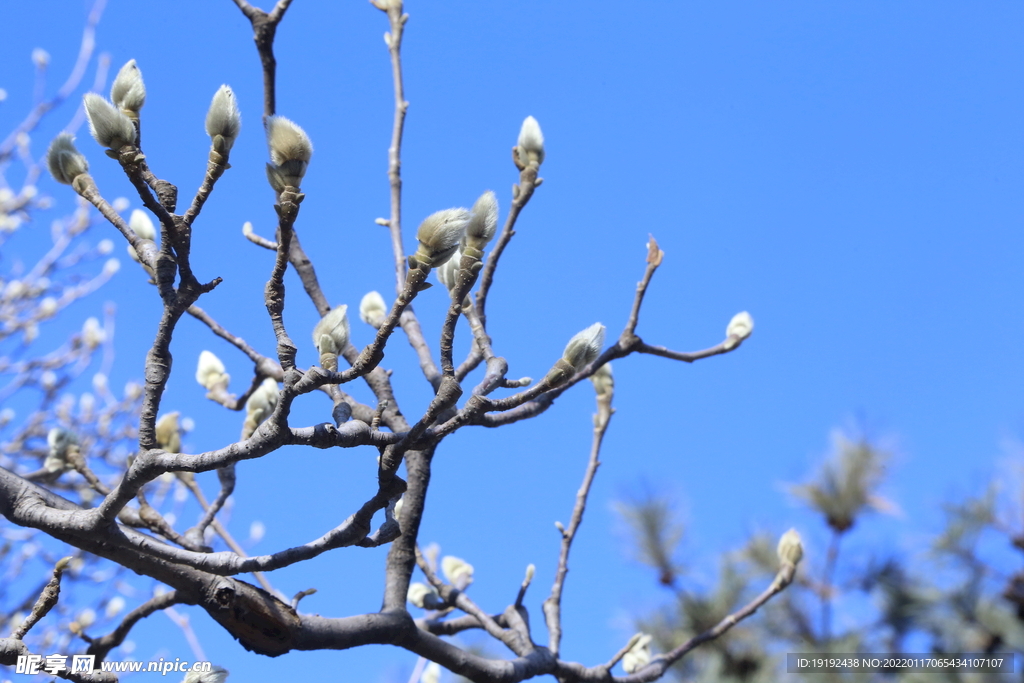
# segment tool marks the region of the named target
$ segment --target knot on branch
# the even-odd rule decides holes
[[[268,656],[279,656],[293,649],[296,630],[300,628],[301,622],[294,609],[265,591],[244,582],[232,579],[219,579],[210,587],[202,606],[248,650]]]

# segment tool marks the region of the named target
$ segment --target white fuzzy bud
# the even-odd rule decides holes
[[[401,512],[404,506],[404,495],[396,502],[393,511],[393,516],[396,521],[400,521]]]
[[[748,312],[744,311],[735,315],[730,321],[727,327],[726,333],[727,339],[725,343],[725,348],[729,349],[733,348],[750,336],[754,327],[754,321]]]
[[[156,236],[156,232],[154,224],[148,214],[148,213],[140,209],[134,209],[130,215],[129,222],[129,227],[141,238],[151,240],[155,240]]]
[[[434,268],[444,263],[457,249],[470,218],[470,212],[463,208],[454,208],[436,212],[425,219],[418,228],[417,235],[419,247],[415,255],[416,260],[427,267]]]
[[[86,114],[89,121],[90,131],[95,140],[101,145],[115,151],[126,145],[134,144],[136,137],[135,126],[129,117],[99,95],[92,93],[87,93],[83,98]]]
[[[337,355],[343,352],[349,341],[350,329],[347,313],[347,305],[339,305],[322,318],[315,327],[312,334],[314,343],[320,354],[320,365],[326,369],[333,371],[337,370]]]
[[[96,348],[106,341],[106,332],[100,325],[98,319],[94,317],[90,317],[84,322],[82,330],[82,340],[86,347],[91,350]]]
[[[199,357],[197,369],[195,377],[197,382],[211,392],[216,385],[221,384],[226,387],[230,378],[225,372],[225,367],[219,358],[214,354],[207,350],[203,350]]]
[[[458,283],[458,275],[462,258],[462,251],[458,247],[455,252],[442,264],[435,268],[435,273],[439,282],[446,287],[450,294],[454,293],[456,287]]]
[[[443,602],[435,591],[430,587],[423,583],[415,582],[410,584],[407,595],[408,602],[421,609],[436,609],[444,604]]]
[[[524,586],[528,586],[531,584],[535,574],[536,569],[535,565],[531,563],[527,566],[523,583]]]
[[[798,532],[794,529],[790,529],[781,536],[778,544],[777,551],[778,558],[781,564],[789,564],[795,566],[799,563],[803,556],[803,550],[801,538]]]
[[[144,104],[146,96],[146,91],[142,76],[135,60],[131,59],[120,69],[113,83],[110,96],[113,103],[122,110],[128,113],[137,115]]]
[[[74,144],[74,136],[69,133],[61,133],[52,142],[47,153],[47,165],[54,179],[63,184],[71,184],[77,176],[88,172],[88,163],[85,157],[77,149]]]
[[[211,138],[213,147],[217,152],[226,155],[231,149],[240,131],[241,119],[236,99],[232,90],[228,85],[222,85],[214,95],[206,118],[205,125],[206,131]]]
[[[495,193],[489,190],[480,196],[471,209],[471,218],[466,228],[463,240],[463,245],[482,251],[495,235],[497,229],[498,213],[498,205]]]
[[[441,666],[435,662],[430,662],[424,669],[420,679],[419,683],[440,683],[441,675]]]
[[[517,145],[517,151],[521,163],[525,166],[532,162],[539,164],[543,163],[545,157],[544,138],[538,122],[533,116],[528,116],[523,122],[520,132]]]
[[[651,656],[651,651],[649,646],[653,636],[646,634],[642,634],[624,656],[622,660],[624,671],[628,674],[635,673],[644,667],[650,662]]]
[[[187,673],[181,683],[223,683],[229,677],[229,671],[219,666],[213,666],[210,671],[198,671],[192,670]]]
[[[45,297],[40,302],[38,310],[40,316],[44,318],[48,318],[54,315],[58,309],[58,301],[53,297]]]
[[[267,167],[268,179],[276,191],[281,192],[287,186],[298,188],[305,173],[313,151],[311,141],[302,128],[287,118],[280,116],[271,116],[266,123],[267,138],[270,151],[271,163]]]
[[[67,470],[72,468],[68,461],[68,453],[69,449],[78,445],[78,438],[73,432],[61,427],[54,427],[49,430],[47,437],[48,453],[44,463],[44,468],[49,472],[55,472]]]
[[[157,421],[155,427],[155,434],[158,447],[170,453],[179,453],[181,449],[181,437],[178,419],[179,419],[180,413],[176,411],[161,416]]]
[[[599,323],[595,323],[571,338],[563,352],[562,358],[578,372],[598,357],[604,342],[605,326]]]
[[[107,604],[105,611],[105,615],[109,618],[116,616],[124,610],[126,603],[123,597],[119,596],[114,596]]]
[[[460,589],[464,589],[473,582],[474,567],[460,558],[452,556],[445,556],[441,562],[442,571],[449,583]]]
[[[387,315],[388,309],[385,301],[378,291],[371,291],[362,298],[359,309],[360,318],[364,323],[368,324],[377,329],[382,325]]]
[[[254,429],[272,414],[277,405],[279,392],[277,382],[271,378],[266,378],[260,386],[249,398],[246,403],[247,421],[251,420]]]

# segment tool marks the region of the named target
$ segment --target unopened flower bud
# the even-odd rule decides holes
[[[155,427],[156,439],[158,447],[169,453],[179,453],[181,448],[181,440],[179,424],[178,420],[180,413],[176,411],[164,415],[157,420]]]
[[[205,668],[201,670],[191,669],[182,680],[182,683],[224,683],[229,675],[229,671],[219,666],[214,666],[209,670],[205,670]]]
[[[445,556],[441,562],[442,571],[448,582],[461,590],[465,588],[473,582],[474,567],[460,558],[452,556]]]
[[[545,155],[543,135],[538,122],[533,116],[529,116],[523,121],[517,144],[517,152],[520,161],[525,167],[532,162],[539,164],[543,163]]]
[[[441,666],[435,662],[430,662],[424,669],[419,681],[419,683],[440,683],[441,677]],[[394,4],[395,0],[384,0],[390,4]]]
[[[250,396],[246,403],[246,417],[243,427],[243,438],[247,438],[255,432],[256,428],[272,414],[278,404],[279,391],[277,383],[274,379],[267,377],[262,383]]]
[[[498,205],[495,193],[489,190],[480,196],[471,209],[471,218],[465,230],[465,235],[462,241],[464,246],[481,251],[481,253],[496,233],[498,217]]]
[[[240,131],[241,119],[235,96],[231,88],[223,84],[214,95],[207,115],[205,125],[206,131],[211,138],[213,149],[223,155],[228,155]]]
[[[430,587],[425,584],[419,582],[415,582],[410,584],[407,595],[408,601],[415,606],[424,609],[436,609],[443,605],[443,602],[435,591]]]
[[[347,316],[347,305],[340,305],[333,309],[318,322],[313,331],[313,341],[320,354],[320,365],[328,370],[333,371],[337,370],[337,355],[343,351],[348,344],[350,328]]]
[[[78,175],[88,173],[88,163],[85,157],[77,149],[74,144],[74,136],[69,133],[61,133],[52,142],[47,153],[47,165],[54,179],[60,183],[70,185]]]
[[[106,617],[111,618],[117,615],[124,610],[126,604],[124,598],[120,596],[114,596],[107,604],[105,611]]]
[[[798,532],[794,529],[790,529],[781,536],[778,544],[777,551],[779,562],[784,565],[787,564],[795,566],[799,563],[803,556],[803,550],[801,538]]]
[[[436,212],[425,219],[418,228],[417,235],[419,246],[415,255],[410,257],[426,268],[434,268],[444,263],[457,249],[466,227],[470,219],[470,212],[463,208],[453,208]]]
[[[73,468],[68,461],[69,452],[70,448],[77,448],[79,443],[76,434],[62,427],[52,427],[47,434],[48,453],[44,463],[44,468],[49,472],[55,472],[68,470]]]
[[[220,385],[226,387],[230,379],[229,375],[225,374],[225,367],[218,357],[208,350],[203,350],[199,357],[197,369],[195,377],[197,382],[209,391],[212,391],[215,386]]]
[[[609,361],[603,365],[594,372],[590,378],[593,385],[598,396],[603,396],[612,394],[614,390],[614,381],[611,364]]]
[[[633,645],[624,656],[622,661],[624,671],[629,674],[635,673],[647,665],[650,661],[651,657],[651,653],[649,645],[652,640],[652,636],[647,634],[642,634],[635,641]]]
[[[106,332],[100,325],[98,319],[94,317],[90,317],[84,322],[82,330],[82,340],[85,346],[91,350],[96,348],[106,341]]]
[[[725,348],[730,349],[734,347],[751,335],[754,325],[753,319],[748,312],[744,311],[735,315],[727,326]]]
[[[458,275],[462,258],[462,251],[458,247],[455,252],[445,262],[435,269],[435,273],[439,282],[444,285],[449,292],[449,294],[453,294],[458,283]]]
[[[120,69],[113,83],[111,91],[111,101],[131,118],[136,118],[145,101],[146,92],[141,73],[134,59],[131,59]]]
[[[86,114],[89,121],[91,134],[101,146],[117,151],[126,145],[134,144],[136,137],[135,127],[131,119],[105,99],[94,93],[88,93],[83,97]]]
[[[535,574],[536,569],[535,565],[531,563],[527,566],[523,583],[524,586],[528,586],[531,584]]]
[[[298,188],[305,173],[313,151],[311,141],[303,129],[285,117],[273,116],[266,121],[266,129],[271,161],[267,166],[268,179],[275,191],[282,192],[285,187]]]
[[[562,358],[573,367],[574,371],[579,371],[596,359],[600,352],[604,341],[605,327],[599,323],[595,324],[578,333],[571,338],[564,350]]]
[[[378,330],[382,324],[388,313],[386,303],[378,291],[372,291],[364,295],[360,303],[359,311],[361,320]]]
[[[404,506],[404,495],[396,502],[393,511],[393,516],[396,521],[400,521],[401,512]]]
[[[40,302],[38,310],[40,317],[47,318],[52,316],[58,311],[58,301],[53,297],[44,297]]]

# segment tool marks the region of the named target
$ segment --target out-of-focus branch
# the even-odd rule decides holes
[[[91,638],[82,633],[78,634],[90,644],[86,654],[96,655],[96,663],[103,661],[111,650],[121,645],[136,623],[156,612],[184,602],[177,592],[172,590],[152,598],[127,614],[120,624],[112,632],[97,638]]]

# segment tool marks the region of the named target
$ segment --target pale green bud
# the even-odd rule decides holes
[[[89,121],[90,131],[95,140],[101,145],[116,152],[126,145],[134,144],[136,137],[135,126],[129,117],[99,95],[92,93],[86,93],[83,98],[86,114]]]
[[[462,258],[462,250],[457,248],[455,252],[442,264],[435,269],[435,273],[439,282],[444,285],[451,295],[453,294],[458,282],[458,275]]]
[[[590,378],[593,385],[598,396],[611,395],[614,390],[614,381],[611,364],[609,361],[603,365],[594,372]]]
[[[470,212],[463,208],[454,208],[436,212],[424,220],[419,227],[417,233],[419,247],[413,258],[426,267],[433,268],[443,264],[457,249],[466,227],[470,219]]]
[[[267,138],[270,151],[271,163],[267,167],[268,179],[276,191],[280,192],[287,186],[298,188],[305,173],[313,151],[311,141],[301,127],[283,116],[271,116],[266,123]]]
[[[543,163],[545,157],[544,140],[539,124],[533,116],[529,116],[523,121],[517,144],[517,153],[521,162],[524,166],[532,162],[539,164]]]
[[[129,220],[129,227],[141,238],[151,240],[155,240],[156,236],[155,226],[148,213],[140,209],[134,209],[130,215]]]
[[[596,323],[580,332],[570,339],[561,357],[578,372],[598,357],[604,342],[605,328],[601,323]]]
[[[498,205],[495,193],[489,190],[480,196],[471,209],[471,219],[467,225],[463,239],[463,245],[482,251],[495,235],[497,229],[498,213]]]
[[[231,149],[240,131],[241,119],[235,96],[231,88],[223,84],[214,95],[206,117],[205,128],[212,141],[213,149],[225,156]]]
[[[216,385],[221,384],[226,387],[230,379],[229,375],[225,374],[225,367],[219,358],[214,354],[207,350],[203,350],[199,357],[197,369],[195,377],[197,382],[211,392]]]
[[[415,582],[410,584],[407,595],[408,602],[422,609],[436,609],[444,605],[438,594],[430,587],[425,584],[419,582]]]
[[[279,391],[277,382],[273,379],[268,377],[263,382],[249,398],[246,403],[247,422],[251,421],[253,430],[270,416],[276,408],[278,401]]]
[[[69,133],[61,133],[52,142],[47,153],[47,165],[52,175],[57,182],[70,185],[77,176],[88,172],[88,163],[85,157],[77,149],[74,144],[74,137]]]
[[[175,411],[164,415],[158,419],[155,426],[156,438],[158,447],[170,453],[179,453],[181,448],[181,439],[179,421],[179,412]]]
[[[145,103],[146,91],[141,73],[134,59],[127,62],[119,71],[113,83],[111,91],[111,102],[130,115],[134,114],[136,118],[139,111]]]
[[[47,437],[48,453],[44,463],[44,468],[49,472],[55,472],[67,470],[72,468],[68,461],[69,448],[77,448],[79,442],[76,435],[72,432],[62,427],[54,427],[49,430]]]
[[[371,291],[362,298],[359,309],[360,319],[378,330],[387,316],[388,311],[386,303],[378,291]]]
[[[333,371],[337,369],[337,355],[342,352],[349,342],[350,328],[347,316],[347,305],[340,305],[333,309],[318,322],[313,331],[313,342],[320,354],[320,365],[326,369]]]
[[[781,564],[789,564],[795,566],[799,563],[803,556],[803,550],[801,538],[798,532],[794,529],[790,529],[781,536],[778,544],[777,551],[778,558]]]
[[[460,558],[452,556],[445,556],[441,562],[442,571],[449,583],[460,589],[464,589],[473,582],[474,567]]]
[[[651,651],[649,646],[652,640],[652,636],[647,634],[641,634],[624,656],[622,661],[624,671],[629,674],[635,673],[647,665],[651,659]]]
[[[420,679],[419,683],[440,683],[441,677],[441,666],[435,662],[430,662],[424,669]]]

